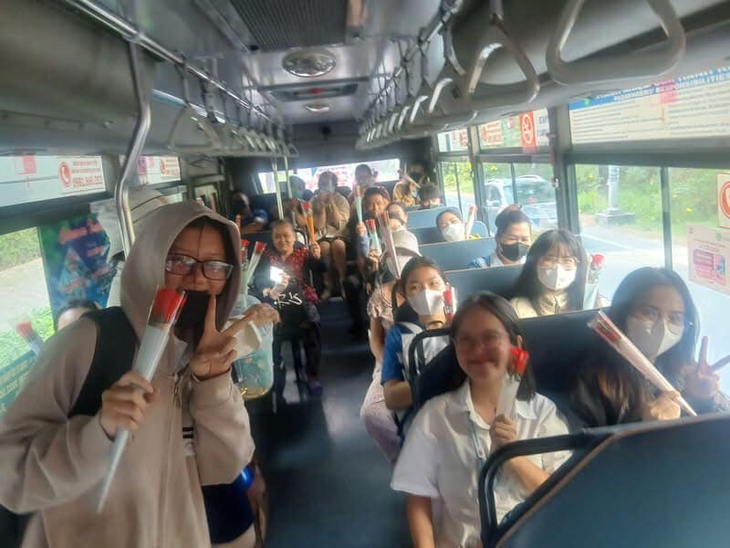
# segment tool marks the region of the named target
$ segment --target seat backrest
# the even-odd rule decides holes
[[[460,300],[464,300],[470,295],[479,291],[489,291],[507,299],[511,299],[514,286],[522,270],[522,265],[515,265],[480,269],[472,268],[444,272],[451,285],[456,288]]]
[[[596,315],[596,309],[577,312],[519,320],[523,333],[524,345],[530,354],[530,361],[535,377],[538,392],[548,395],[567,394],[571,389],[579,363],[587,349],[597,341],[598,337],[587,325],[588,321]]]
[[[416,236],[420,245],[436,243],[444,243],[443,236],[436,226],[429,226],[418,228],[411,228],[409,225],[408,230]],[[487,238],[487,227],[482,221],[475,221],[472,231],[472,234],[479,236],[481,238]]]
[[[435,227],[436,223],[436,217],[447,208],[443,207],[434,208],[421,210],[411,211],[408,212],[408,219],[407,228],[410,230],[414,228]]]
[[[490,238],[482,238],[478,239],[468,240],[457,242],[448,242],[425,245],[420,246],[420,251],[422,255],[430,258],[436,261],[443,270],[458,270],[467,268],[470,263],[477,258],[490,255],[494,251],[495,247],[494,239]]]
[[[419,376],[412,380],[413,408],[416,413],[429,399],[458,388],[465,378],[458,364],[453,344],[450,344],[428,363],[428,367],[422,369]]]
[[[545,548],[572,546],[589,546],[595,548],[623,546],[726,546],[728,542],[727,496],[730,491],[730,476],[725,472],[730,456],[730,415],[724,414],[669,422],[661,421],[613,428],[614,434],[577,462],[566,464],[571,469],[546,493],[538,493],[528,503],[526,511],[513,522],[506,524],[506,531],[500,532],[495,545],[501,547],[539,546]],[[565,523],[564,527],[556,527],[556,523]]]

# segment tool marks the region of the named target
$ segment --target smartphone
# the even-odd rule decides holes
[[[271,265],[270,270],[270,280],[277,284],[282,282],[284,273],[283,269]]]

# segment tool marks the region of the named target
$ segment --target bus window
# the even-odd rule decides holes
[[[659,167],[635,167],[600,165],[575,165],[582,240],[587,253],[603,254],[606,258],[601,275],[600,288],[602,294],[610,300],[616,288],[625,275],[642,266],[665,267],[662,220],[662,205]]]
[[[29,322],[41,339],[45,340],[53,334],[53,322],[40,248],[37,229],[33,228],[0,235],[0,302],[5,304],[0,310],[0,415],[2,415],[18,393],[19,388],[35,360],[28,344],[18,333],[18,324]]]
[[[517,198],[514,202],[521,205],[523,210],[531,220],[534,228],[540,232],[558,227],[555,189],[551,181],[553,177],[553,170],[551,164],[514,164],[517,192]]]
[[[445,205],[459,208],[465,215],[470,206],[475,204],[474,185],[472,167],[470,161],[451,161],[441,162],[440,166],[444,188],[444,199]]]
[[[669,184],[671,203],[672,260],[674,270],[686,281],[699,312],[702,335],[709,336],[709,358],[710,364],[730,353],[730,342],[726,335],[727,316],[726,312],[730,307],[728,267],[721,248],[715,246],[718,233],[716,229],[719,223],[718,196],[725,182],[730,180],[730,170],[678,168],[669,168]],[[721,373],[721,383],[725,391],[730,390],[730,368],[725,368]],[[707,227],[706,232],[696,227]],[[694,229],[690,238],[690,228]],[[701,244],[706,240],[711,240],[706,244]]]

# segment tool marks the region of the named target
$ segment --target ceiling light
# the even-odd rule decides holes
[[[283,59],[282,64],[283,68],[288,72],[296,76],[304,78],[310,78],[322,76],[332,71],[336,65],[336,61],[334,55],[328,51],[323,49],[306,49],[293,52],[289,54]]]
[[[331,111],[331,104],[324,102],[319,102],[315,103],[310,103],[303,106],[308,111],[314,113],[325,113]]]

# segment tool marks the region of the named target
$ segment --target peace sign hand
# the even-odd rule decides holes
[[[216,327],[216,297],[211,295],[206,315],[203,335],[190,362],[189,366],[193,374],[201,380],[212,378],[226,373],[237,356],[235,334],[247,324],[253,320],[256,314],[248,313],[221,332]]]
[[[708,337],[703,337],[700,350],[699,359],[696,367],[692,369],[685,381],[685,388],[684,393],[689,397],[695,399],[708,399],[712,398],[719,392],[720,378],[717,372],[730,362],[730,355],[724,357],[714,364],[709,366],[707,359],[708,343]]]

